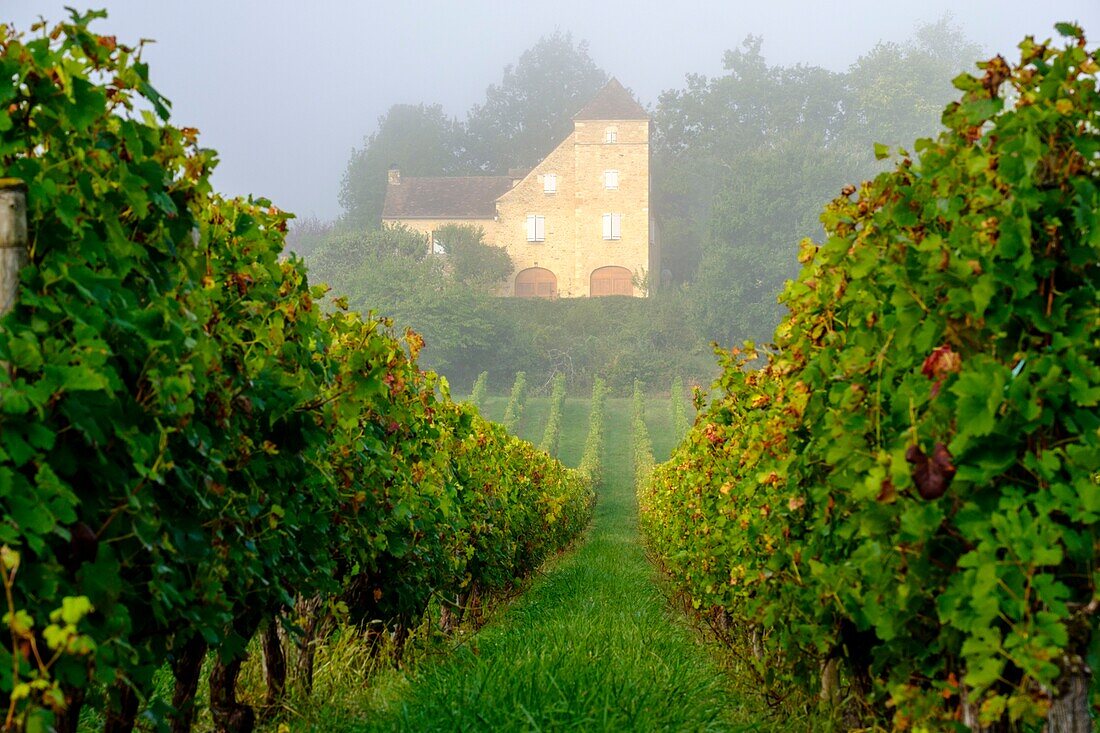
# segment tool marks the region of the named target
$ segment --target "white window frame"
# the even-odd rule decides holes
[[[619,186],[619,170],[604,170],[604,186],[606,190],[618,190]],[[611,185],[611,181],[613,178],[613,185]]]
[[[603,239],[607,241],[614,241],[621,240],[621,213],[605,213],[602,218],[603,226]]]
[[[543,175],[544,193],[549,194],[557,193],[557,174],[549,173]]]
[[[545,216],[531,214],[526,216],[526,229],[527,241],[535,243],[545,241]]]
[[[605,144],[613,144],[617,143],[617,129],[611,128],[607,128],[605,131]]]

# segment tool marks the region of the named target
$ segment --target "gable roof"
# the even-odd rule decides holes
[[[574,120],[624,120],[649,119],[646,111],[621,84],[616,78],[612,77],[590,102],[573,117]]]
[[[404,177],[396,184],[387,184],[382,214],[382,218],[493,219],[496,214],[496,199],[511,188],[513,179],[507,176],[479,177]]]

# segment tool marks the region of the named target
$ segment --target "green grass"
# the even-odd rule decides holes
[[[668,460],[677,442],[672,417],[671,405],[669,399],[651,398],[646,401],[645,416],[646,423],[652,443],[654,459],[658,463]]]
[[[390,679],[385,700],[376,695],[362,720],[320,720],[317,730],[370,731],[704,731],[755,730],[752,711],[742,706],[712,654],[701,645],[681,614],[669,607],[658,586],[656,572],[646,559],[638,535],[631,461],[629,400],[611,398],[608,402],[605,477],[592,528],[576,550],[553,562],[520,599],[478,633],[440,660],[424,662],[400,684]],[[567,400],[562,445],[563,459],[573,463],[579,458],[586,422],[586,400]],[[671,440],[669,410],[654,399],[650,426],[665,456]],[[534,416],[524,431],[538,430]]]
[[[562,462],[569,466],[576,466],[580,463],[584,449],[587,432],[588,419],[590,404],[588,399],[571,398],[567,397],[563,406],[562,432],[560,441],[558,457]]]
[[[538,446],[542,440],[546,423],[549,417],[550,407],[550,401],[548,397],[533,398],[529,397],[521,418],[516,427],[515,434],[521,438]]]

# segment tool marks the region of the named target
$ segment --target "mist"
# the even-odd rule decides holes
[[[782,1],[752,4],[729,2],[640,3],[611,0],[596,5],[578,0],[549,3],[451,2],[381,3],[338,0],[307,4],[277,1],[163,3],[140,0],[101,0],[88,6],[106,8],[110,17],[97,23],[98,31],[132,42],[144,37],[157,41],[145,51],[155,87],[173,102],[173,121],[201,129],[204,144],[219,151],[222,159],[214,179],[220,189],[231,194],[257,193],[300,215],[331,219],[340,216],[339,187],[350,154],[377,126],[377,119],[396,103],[439,103],[447,114],[461,119],[509,65],[541,37],[560,30],[588,43],[593,61],[633,91],[643,106],[655,105],[661,91],[682,86],[686,74],[719,74],[723,55],[750,34],[763,36],[762,50],[769,63],[787,66],[803,63],[841,72],[879,42],[903,42],[918,25],[950,13],[954,23],[988,55],[1011,53],[1023,35],[1050,36],[1055,21],[1079,21],[1087,30],[1100,25],[1100,4],[1086,0],[1047,3],[931,0],[920,3]],[[64,17],[66,0],[6,0],[0,4],[0,18],[24,28],[40,16],[56,21]]]
[[[435,2],[380,6],[334,1],[308,10],[297,4],[107,2],[96,29],[130,43],[153,38],[144,52],[155,88],[173,102],[173,123],[198,127],[203,145],[220,152],[213,183],[227,195],[260,195],[298,216],[287,239],[288,250],[306,259],[312,282],[325,282],[354,309],[382,313],[425,337],[421,364],[442,374],[463,394],[483,375],[491,390],[504,391],[520,370],[544,387],[562,373],[572,391],[588,390],[598,376],[622,394],[637,381],[662,388],[677,378],[708,386],[720,371],[713,350],[769,341],[785,310],[780,294],[798,272],[798,242],[821,236],[820,212],[833,196],[889,167],[879,153],[911,148],[916,139],[938,135],[943,107],[959,96],[950,80],[996,54],[1013,59],[1024,36],[1051,37],[1059,20],[1100,28],[1100,9],[1092,2],[955,4],[938,0],[911,7],[871,2],[739,4],[711,2],[649,4],[564,2],[551,5]],[[425,228],[423,211],[383,221],[386,197],[424,181],[473,177],[492,187],[511,175],[512,186],[574,135],[574,116],[614,79],[625,87],[620,102],[648,121],[648,192],[628,205],[626,189],[606,206],[629,206],[626,221],[650,218],[650,227],[627,235],[638,251],[605,249],[619,237],[577,220],[567,226],[594,233],[593,242],[548,242],[518,234],[525,209]],[[61,4],[15,2],[1,16],[24,28],[38,15],[61,19]],[[621,272],[616,291],[641,298],[598,298],[593,278],[600,267]],[[517,298],[520,273],[542,272],[550,300]],[[534,208],[553,205],[538,183],[530,181]],[[572,247],[577,265],[541,266]],[[557,212],[559,223],[574,219],[572,205]],[[405,178],[404,188],[392,186],[395,171]]]

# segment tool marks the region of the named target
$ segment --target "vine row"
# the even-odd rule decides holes
[[[458,597],[506,586],[570,541],[588,521],[593,489],[586,478],[450,400],[441,381],[416,366],[423,340],[411,331],[399,335],[385,318],[352,314],[338,297],[329,313],[317,305],[327,288],[310,284],[301,260],[282,257],[288,215],[262,199],[224,199],[209,184],[216,154],[200,145],[197,131],[169,124],[169,105],[150,84],[141,49],[92,32],[87,25],[103,13],[72,13],[69,21],[23,34],[0,24],[0,93],[0,176],[24,182],[31,259],[20,275],[19,299],[0,332],[0,547],[7,642],[0,645],[0,692],[7,730],[74,730],[83,708],[99,711],[109,731],[131,730],[160,669],[172,671],[174,696],[145,708],[151,723],[180,731],[192,726],[200,666],[211,651],[210,706],[218,730],[250,731],[256,713],[236,698],[236,680],[247,644],[257,631],[304,608],[303,628],[324,614],[339,614],[368,632],[402,637],[436,597]],[[286,688],[276,679],[268,691],[273,706]],[[320,632],[301,628],[291,637],[300,642]]]
[[[563,412],[566,393],[565,376],[561,372],[554,376],[550,404],[550,409],[542,440],[540,444],[540,449],[555,457],[558,455],[562,426]]]
[[[699,610],[754,641],[744,656],[755,661],[762,689],[775,700],[821,702],[849,728],[1091,731],[1100,695],[1096,682],[1097,538],[1100,534],[1100,268],[1100,154],[1098,56],[1075,25],[1059,24],[1065,46],[1026,38],[1015,65],[998,56],[954,80],[962,95],[943,115],[946,131],[899,153],[895,167],[859,187],[847,186],[822,214],[826,239],[800,245],[801,274],[782,295],[789,312],[767,348],[747,344],[724,357],[717,398],[640,495],[643,526],[662,559]]]

